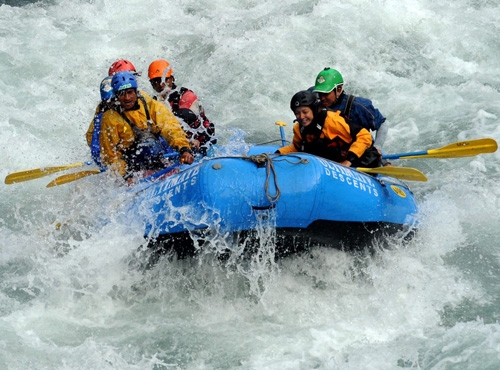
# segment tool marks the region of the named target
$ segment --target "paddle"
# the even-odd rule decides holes
[[[285,136],[284,127],[285,125],[286,127],[286,122],[280,121],[276,121],[275,124],[279,126],[280,126],[280,132],[282,144],[282,146],[286,146],[287,144]]]
[[[356,170],[366,173],[379,174],[386,175],[403,180],[427,182],[427,178],[422,172],[414,168],[405,167],[389,166],[383,166],[385,167],[369,168],[365,168],[357,167]]]
[[[92,175],[97,174],[101,172],[100,170],[89,170],[87,171],[81,171],[68,174],[60,176],[55,179],[45,186],[48,188],[64,184]],[[177,162],[176,164],[172,165],[161,170],[139,181],[140,182],[150,182],[166,174],[171,171],[180,166]]]
[[[455,158],[473,156],[484,153],[492,153],[496,151],[498,147],[497,142],[493,139],[487,138],[456,142],[438,149],[433,149],[422,151],[404,153],[383,155],[383,159],[402,159],[425,158]]]
[[[45,186],[48,188],[60,185],[80,179],[84,177],[85,177],[96,174],[101,173],[101,171],[97,169],[96,170],[92,170],[82,171],[72,173],[60,176],[55,179]]]
[[[16,172],[10,174],[6,176],[5,180],[5,184],[10,184],[32,180],[40,178],[58,172],[85,165],[91,165],[93,162],[80,162],[76,163],[62,166],[55,166],[45,167]]]

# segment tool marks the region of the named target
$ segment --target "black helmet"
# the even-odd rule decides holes
[[[292,98],[290,104],[291,111],[295,111],[295,108],[302,106],[308,106],[312,109],[315,115],[320,110],[321,106],[321,102],[316,94],[308,90],[303,90],[296,93]]]

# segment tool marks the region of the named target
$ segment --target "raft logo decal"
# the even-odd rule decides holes
[[[379,195],[377,189],[375,185],[375,181],[368,176],[355,171],[347,167],[341,166],[334,163],[330,161],[319,159],[319,162],[324,166],[325,174],[330,177],[334,178],[334,179],[347,184],[361,191],[366,192],[374,196],[378,197]]]
[[[399,196],[403,198],[406,198],[406,194],[404,190],[395,185],[391,185],[391,189]]]
[[[195,168],[187,170],[175,176],[170,177],[166,179],[163,185],[159,187],[153,192],[153,197],[161,194],[168,194],[168,198],[169,197],[182,192],[187,189],[188,186],[194,186],[197,181],[197,176],[199,172],[199,166],[196,166]]]

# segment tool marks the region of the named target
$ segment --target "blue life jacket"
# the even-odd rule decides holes
[[[102,172],[106,168],[101,161],[100,154],[100,136],[102,119],[103,111],[94,116],[94,128],[92,136],[92,140],[90,148],[92,158],[101,171]]]

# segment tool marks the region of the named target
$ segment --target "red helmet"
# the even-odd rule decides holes
[[[123,72],[127,71],[129,72],[136,73],[136,71],[135,67],[130,61],[123,59],[122,59],[113,63],[110,67],[108,71],[108,75],[111,76],[118,72]]]

